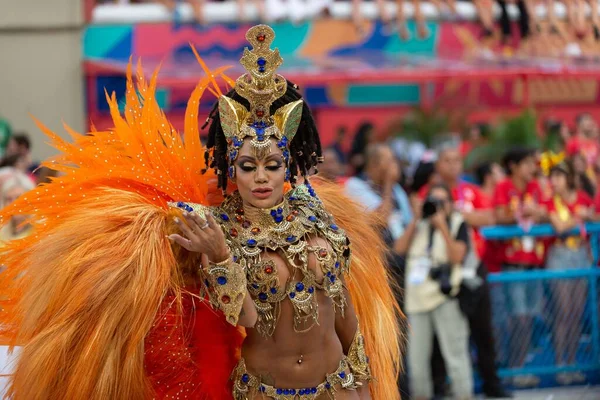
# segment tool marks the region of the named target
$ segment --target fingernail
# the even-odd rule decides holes
[[[171,236],[167,235],[166,237],[169,241],[174,242],[174,240]]]
[[[180,223],[180,221],[178,217],[174,217],[174,222],[178,224]]]
[[[183,216],[186,217],[188,216],[188,213],[187,212],[183,212]]]

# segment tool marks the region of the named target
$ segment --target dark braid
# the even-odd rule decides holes
[[[318,164],[322,154],[322,149],[315,121],[307,104],[303,101],[302,117],[296,134],[290,145],[290,161],[291,181],[292,185],[296,183],[296,174],[297,170],[302,176],[307,176],[310,170]],[[217,101],[213,107],[206,122],[201,129],[203,129],[209,124],[207,143],[207,150],[205,154],[206,165],[216,170],[218,175],[218,187],[225,190],[227,186],[228,177],[227,142],[220,121]],[[302,98],[296,85],[288,80],[286,93],[272,104],[270,110],[272,116],[278,108]],[[232,89],[226,95],[249,109],[249,102]]]

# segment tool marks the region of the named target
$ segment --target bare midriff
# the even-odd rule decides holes
[[[244,342],[242,352],[249,373],[259,377],[264,384],[278,388],[296,389],[316,386],[323,382],[328,374],[337,370],[344,355],[342,345],[335,329],[335,313],[333,303],[323,292],[317,289],[318,315],[318,324],[308,325],[305,332],[297,332],[294,326],[294,309],[289,299],[284,299],[280,305],[281,309],[276,328],[272,336],[264,337],[253,329],[247,329],[247,337]],[[290,278],[295,279],[302,276],[302,272],[288,267],[283,259],[276,254],[270,253],[264,256],[273,260],[276,265],[281,289],[283,289]],[[322,272],[316,267],[317,261],[313,254],[308,255],[309,268],[315,272],[318,280],[323,278]],[[317,238],[309,241],[311,245],[328,246],[325,240]],[[300,325],[298,330],[305,330]],[[292,278],[291,273],[297,274]]]

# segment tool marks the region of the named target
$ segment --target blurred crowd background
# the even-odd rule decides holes
[[[30,113],[58,131],[61,119],[80,131],[111,126],[103,89],[123,98],[125,68],[131,54],[142,57],[150,67],[164,60],[157,97],[176,127],[181,125],[185,101],[202,70],[189,60],[191,42],[210,65],[235,64],[245,43],[243,33],[252,22],[263,21],[273,24],[287,67],[281,72],[297,82],[314,111],[323,138],[324,160],[317,173],[339,184],[341,191],[365,206],[365,222],[382,221],[382,233],[389,247],[388,263],[399,286],[398,299],[409,319],[405,373],[398,382],[402,392],[417,399],[445,398],[470,399],[476,391],[490,398],[511,398],[511,391],[530,388],[600,384],[600,316],[598,255],[600,228],[600,58],[600,20],[597,0],[430,1],[232,0],[80,1],[74,9],[68,0],[53,0],[34,7],[34,0],[26,0],[0,14],[0,89],[0,208],[56,175],[55,171],[38,167],[40,161],[53,154],[35,125]],[[0,230],[0,243],[30,234],[30,228],[16,218]]]

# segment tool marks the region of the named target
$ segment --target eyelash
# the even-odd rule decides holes
[[[245,172],[252,172],[256,170],[256,167],[247,166],[245,165],[241,165],[240,168]],[[282,166],[282,164],[277,164],[279,165],[271,166],[266,166],[265,168],[270,171],[275,171],[279,170]]]

